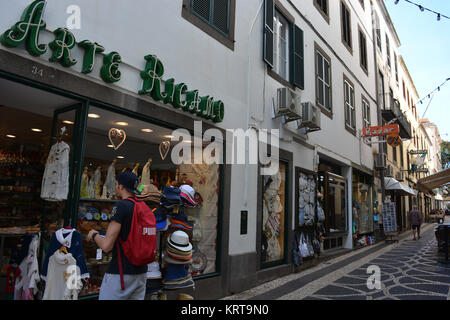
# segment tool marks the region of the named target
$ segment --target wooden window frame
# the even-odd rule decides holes
[[[315,74],[316,104],[320,109],[322,113],[329,117],[331,120],[333,117],[333,103],[332,94],[333,90],[332,89],[332,66],[330,57],[326,54],[324,50],[315,42],[314,49]],[[321,106],[318,102],[318,91],[319,93],[318,86],[318,72],[317,53],[318,53],[329,62],[330,69],[329,73],[330,77],[329,81],[330,81],[329,87],[330,85],[330,110],[328,110],[325,106]]]
[[[345,126],[346,130],[353,134],[355,137],[356,135],[356,114],[355,93],[355,87],[352,81],[344,74],[343,75],[343,84],[344,96],[343,94],[344,100],[344,116]],[[355,124],[354,122],[355,127],[353,129],[351,126],[351,118],[349,120],[350,124],[350,127],[347,123],[346,112],[347,105],[346,96],[346,82],[353,90],[353,99],[352,104],[353,102],[352,108],[353,106],[353,117]],[[350,118],[351,116],[351,114],[350,113]]]
[[[321,6],[317,4],[317,0],[312,0],[313,2],[314,7],[318,10],[321,15],[325,20],[328,24],[330,24],[330,20],[329,11],[330,7],[329,6],[329,0],[321,0],[326,2],[327,10],[329,12],[324,12]]]
[[[350,53],[352,56],[353,54],[353,44],[352,37],[351,12],[344,0],[341,0],[340,3],[341,28],[341,40],[344,45]],[[344,12],[343,13],[344,6],[346,11],[347,9],[348,15],[348,22],[349,32],[348,37],[350,41],[350,45],[345,40],[346,35],[345,34],[344,22],[343,18]]]
[[[363,31],[359,24],[358,25],[358,35],[360,59],[360,65],[362,69],[366,74],[367,76],[369,75],[368,68],[368,59],[367,44],[367,40],[366,36]],[[362,47],[361,36],[361,34],[364,40],[364,49],[366,66],[363,65]]]
[[[229,32],[228,37],[219,31],[201,18],[192,12],[191,11],[191,0],[183,0],[182,9],[182,17],[219,42],[234,52],[235,40],[235,29],[236,7],[236,0],[229,0]]]

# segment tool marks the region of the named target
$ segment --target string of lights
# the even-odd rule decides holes
[[[416,6],[421,10],[419,11],[425,12],[423,11],[428,11],[432,13],[436,14],[437,20],[440,21],[442,17],[443,18],[450,19],[450,17],[447,16],[433,10],[427,8],[412,1],[408,0],[403,0],[406,2]],[[394,4],[398,4],[399,0],[395,0]]]
[[[443,86],[449,81],[450,81],[450,77],[449,77],[441,84],[435,89],[418,101],[414,106],[417,106],[418,103],[423,104],[423,101],[426,99],[430,99],[432,95],[433,94],[438,91],[440,91]]]

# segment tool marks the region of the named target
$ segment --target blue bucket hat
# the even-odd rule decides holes
[[[165,210],[164,210],[160,208],[156,208],[152,210],[155,216],[156,220],[156,227],[157,231],[164,231],[166,230],[168,225],[168,221],[167,216]]]
[[[166,186],[163,191],[163,192],[162,196],[168,200],[170,202],[180,201],[180,190],[181,189],[170,186]]]
[[[137,189],[139,184],[139,180],[137,176],[133,173],[129,171],[125,171],[125,172],[120,173],[117,178],[117,182],[121,185],[123,185],[125,189],[131,193],[136,194],[140,194],[140,193]]]
[[[181,279],[186,277],[190,274],[184,264],[168,264],[165,275],[165,280],[174,280]]]

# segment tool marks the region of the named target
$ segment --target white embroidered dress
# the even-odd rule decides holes
[[[48,201],[61,201],[67,199],[69,188],[69,158],[70,148],[68,144],[62,141],[54,144],[51,148],[47,160],[41,187],[41,198]]]

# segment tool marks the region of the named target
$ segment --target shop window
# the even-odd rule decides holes
[[[365,234],[369,233],[373,231],[373,217],[372,198],[373,188],[370,177],[358,172],[354,169],[352,185],[352,193],[353,199],[352,204],[353,226],[353,234]]]
[[[262,228],[261,257],[261,261],[263,264],[281,262],[286,258],[285,255],[287,243],[285,243],[286,235],[285,225],[287,221],[286,196],[286,184],[287,164],[283,162],[280,162],[278,172],[271,176],[264,176],[262,189],[263,199]]]
[[[11,81],[0,79],[0,243],[0,269],[15,270],[27,255],[28,249],[20,261],[15,253],[35,239],[44,248],[35,258],[41,261],[53,232],[65,226],[65,216],[68,198],[70,198],[70,165],[72,157],[74,127],[77,101],[69,99]],[[11,292],[5,292],[4,282],[0,289],[0,300],[11,298]],[[0,279],[7,280],[3,273]],[[60,113],[63,108],[66,112]]]
[[[171,142],[172,130],[155,124],[95,107],[90,106],[85,141],[85,149],[80,189],[78,228],[86,236],[91,229],[106,231],[118,199],[115,193],[115,179],[122,171],[131,171],[139,177],[139,186],[151,186],[162,192],[166,186],[178,187],[183,184],[190,184],[202,201],[200,207],[190,208],[179,206],[170,209],[159,205],[159,198],[147,201],[147,205],[152,209],[160,208],[169,218],[181,220],[191,226],[191,230],[185,230],[189,235],[195,251],[192,275],[210,274],[216,272],[218,218],[219,214],[219,194],[220,184],[218,164],[185,164],[176,165],[172,162],[171,149],[178,143],[191,143],[191,141],[181,142]],[[95,246],[91,242],[83,241],[86,259],[91,273],[92,284],[99,285],[110,261],[114,258],[115,252],[103,254],[101,261],[97,259]],[[162,271],[164,267],[162,256],[165,242],[158,241],[158,259]],[[164,240],[174,229],[170,225],[168,230],[159,232],[158,240]],[[194,154],[192,150],[192,163]]]
[[[325,213],[325,227],[327,236],[333,233],[339,233],[346,232],[347,228],[346,198],[346,185],[345,178],[336,174],[329,172],[319,172],[318,181],[318,190],[323,196],[323,204],[322,206]]]

